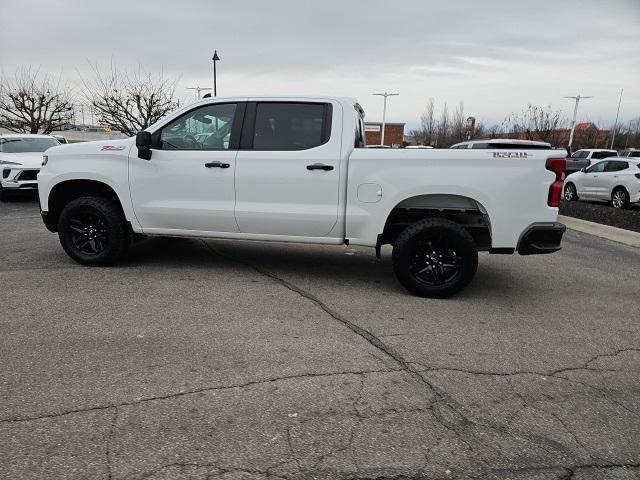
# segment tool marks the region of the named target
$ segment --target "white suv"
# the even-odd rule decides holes
[[[42,153],[49,148],[60,145],[60,141],[49,135],[23,134],[1,134],[0,139],[0,201],[6,200],[8,193],[12,192],[37,189],[37,176],[42,165]]]
[[[565,181],[564,192],[564,198],[569,201],[581,199],[588,200],[596,200],[611,201],[614,208],[626,208],[632,203],[640,202],[640,159],[617,157],[600,161],[568,176]]]

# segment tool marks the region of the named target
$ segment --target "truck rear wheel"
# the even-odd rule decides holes
[[[447,298],[465,288],[476,273],[478,262],[478,253],[472,237],[466,230],[453,222],[442,219],[425,219],[411,225],[401,232],[394,243],[393,254],[393,265],[396,276],[401,284],[412,293],[421,297],[440,298]]]
[[[97,266],[113,264],[125,254],[130,244],[130,237],[126,222],[118,205],[113,201],[107,198],[90,196],[78,198],[68,203],[61,212],[58,224],[58,232],[60,243],[67,254],[78,263],[91,266]]]

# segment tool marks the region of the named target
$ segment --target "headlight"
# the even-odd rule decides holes
[[[21,163],[8,161],[4,160],[0,160],[0,165],[18,165],[18,166],[22,165]]]
[[[42,168],[43,167],[48,163],[48,155],[43,154]]]

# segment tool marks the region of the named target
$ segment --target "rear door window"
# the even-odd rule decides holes
[[[256,105],[254,134],[253,139],[253,150],[282,151],[290,151],[310,149],[322,145],[328,141],[330,134],[331,105],[322,103],[311,103],[261,102]]]
[[[628,168],[628,162],[620,161],[608,161],[607,164],[608,164],[606,170],[608,172],[616,172],[624,170]]]

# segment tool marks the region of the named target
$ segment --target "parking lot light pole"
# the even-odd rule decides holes
[[[617,124],[618,122],[621,103],[621,102],[623,91],[622,87],[621,89],[618,107],[613,129],[611,142],[610,149],[614,149],[613,148],[616,132]]]
[[[201,98],[201,91],[206,91],[211,90],[213,89],[208,87],[206,88],[197,86],[195,87],[186,87],[187,89],[192,90],[196,90],[197,92],[197,100],[200,100]]]
[[[574,133],[575,126],[578,107],[580,99],[584,99],[593,98],[592,96],[584,96],[579,95],[575,96],[566,96],[563,98],[570,98],[575,100],[575,104],[573,116],[570,133],[569,141],[568,145],[570,152],[571,149]]]
[[[213,74],[214,72],[213,79],[213,94],[215,98],[217,95],[217,88],[216,67],[216,62],[220,60],[216,49],[212,58],[213,64]]]
[[[390,96],[397,96],[400,94],[396,93],[389,93],[386,92],[382,93],[373,93],[373,95],[379,96],[383,96],[384,98],[383,111],[382,123],[381,134],[381,140],[380,145],[383,146],[384,144],[385,132],[386,120],[386,116],[387,98]]]

